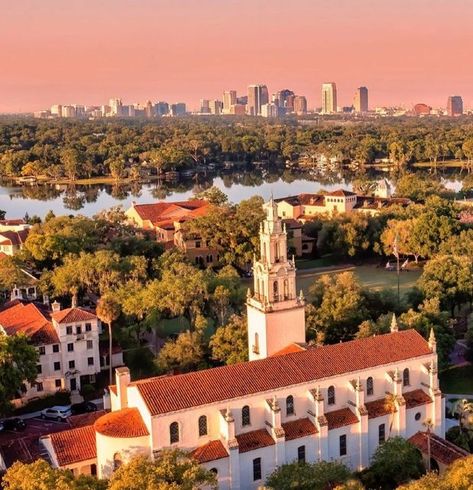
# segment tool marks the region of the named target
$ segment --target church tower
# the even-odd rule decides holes
[[[296,291],[296,271],[294,257],[290,261],[287,256],[287,235],[285,226],[278,216],[276,204],[272,198],[264,207],[267,216],[260,228],[260,255],[258,259],[255,258],[253,266],[254,284],[253,295],[249,289],[247,301],[249,359],[253,360],[265,358],[277,352],[292,343],[305,343],[305,302],[302,294],[298,297]]]

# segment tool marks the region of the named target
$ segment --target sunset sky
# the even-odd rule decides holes
[[[221,98],[223,89],[236,89],[241,94],[250,83],[267,83],[270,93],[286,87],[308,97],[309,108],[320,105],[320,84],[324,81],[336,81],[339,93],[339,105],[351,105],[355,87],[366,84],[370,91],[370,106],[424,102],[433,106],[445,106],[448,94],[463,95],[466,107],[473,107],[473,0],[114,0],[0,0],[0,112],[30,111],[49,107],[53,103],[101,104],[116,95],[126,103],[150,100],[185,101],[191,109],[197,107],[200,98]]]

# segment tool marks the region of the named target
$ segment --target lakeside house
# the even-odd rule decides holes
[[[140,229],[154,231],[157,241],[163,245],[166,250],[175,247],[181,249],[191,261],[202,266],[210,266],[218,264],[218,256],[215,250],[211,249],[201,237],[183,232],[183,223],[204,216],[208,213],[210,205],[208,201],[195,199],[186,201],[170,202],[160,202],[149,204],[139,204],[135,203],[125,212],[130,224]]]
[[[71,469],[75,474],[96,474],[100,478],[106,478],[137,454],[153,458],[164,448],[179,448],[190,452],[202,465],[216,474],[220,490],[257,489],[277,466],[294,461],[341,461],[354,471],[366,468],[378,446],[391,436],[407,437],[425,453],[424,422],[430,418],[432,425],[432,457],[440,469],[446,450],[451,460],[465,456],[464,452],[445,441],[445,406],[438,382],[436,340],[432,330],[428,342],[414,329],[400,331],[394,317],[390,333],[333,345],[314,347],[305,344],[305,298],[296,292],[296,266],[287,253],[287,230],[278,214],[278,204],[272,200],[265,205],[266,217],[260,232],[260,252],[254,263],[254,285],[247,298],[248,338],[249,361],[185,374],[162,376],[132,381],[127,367],[116,368],[116,381],[103,401],[111,411],[85,426],[41,437],[41,442],[54,467]]]

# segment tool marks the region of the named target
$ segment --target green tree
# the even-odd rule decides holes
[[[247,318],[244,316],[232,315],[226,324],[218,328],[210,340],[211,357],[220,362],[228,365],[246,361],[248,360]]]
[[[292,489],[303,490],[325,490],[329,488],[338,488],[337,485],[347,482],[350,478],[351,474],[347,467],[341,463],[337,462],[331,462],[322,461],[315,463],[301,463],[297,462],[281,465],[267,478],[266,485],[270,488],[276,490],[288,490]]]
[[[141,457],[134,458],[127,464],[122,466],[113,474],[107,490],[193,490],[204,487],[217,488],[216,476],[182,451],[178,450],[162,450],[154,461]]]
[[[22,334],[11,336],[0,334],[0,415],[4,415],[8,413],[11,408],[10,400],[17,397],[18,392],[25,382],[34,383],[37,376],[37,370],[38,354],[35,348],[29,344],[28,338]]]
[[[112,358],[112,325],[118,318],[120,314],[120,307],[115,298],[110,292],[109,294],[102,296],[99,300],[97,304],[96,313],[98,317],[102,322],[106,324],[108,328],[109,346],[109,384],[113,384],[113,378],[112,371],[113,373]]]
[[[217,206],[222,206],[228,203],[228,196],[222,191],[217,187],[213,186],[195,194],[195,198],[205,200],[211,204]]]
[[[203,337],[201,331],[195,331],[193,332],[187,331],[179,334],[176,340],[168,340],[161,349],[157,357],[156,362],[157,367],[163,372],[170,372],[174,371],[185,372],[196,370],[205,367],[204,360],[204,356]]]
[[[5,490],[106,490],[108,486],[106,480],[99,480],[92,476],[81,475],[75,478],[71,471],[52,468],[45,460],[40,459],[28,464],[17,461],[8,469],[2,479],[2,488]]]

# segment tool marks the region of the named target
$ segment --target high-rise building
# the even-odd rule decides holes
[[[463,101],[461,96],[449,96],[448,99],[447,108],[447,112],[448,116],[453,116],[451,117],[460,116],[463,114]]]
[[[250,115],[261,115],[261,107],[269,102],[269,97],[268,90],[266,85],[250,85],[248,88],[248,94],[247,113]]]
[[[277,104],[280,109],[280,113],[289,113],[294,111],[294,96],[295,96],[294,92],[288,89],[284,89],[279,91],[272,95],[272,101]]]
[[[52,105],[50,111],[52,116],[57,117],[62,117],[62,105],[58,104],[54,105]]]
[[[145,114],[147,118],[150,118],[154,117],[155,113],[153,105],[151,101],[149,100],[148,99],[145,109]]]
[[[200,113],[204,114],[208,114],[211,112],[210,109],[210,101],[207,99],[201,99],[200,102]]]
[[[166,102],[162,101],[158,101],[155,105],[155,112],[157,116],[163,116],[168,114],[169,112],[169,104]]]
[[[363,113],[368,111],[368,89],[363,86],[358,88],[355,94],[353,103],[354,109],[355,112],[359,113]]]
[[[307,112],[307,101],[305,96],[301,96],[297,95],[293,97],[293,112],[300,115],[301,114],[306,114]]]
[[[334,82],[322,83],[322,114],[331,114],[337,112],[337,92],[336,85]]]
[[[230,109],[230,114],[235,115],[245,115],[246,113],[246,104],[241,104],[237,103],[237,104],[232,105]]]
[[[268,118],[277,117],[278,117],[279,113],[279,109],[277,105],[273,102],[271,103],[263,104],[261,107],[261,116]]]
[[[236,104],[237,102],[237,93],[234,89],[229,91],[225,91],[223,94],[223,113],[226,114],[230,114],[231,112],[231,106]]]
[[[211,100],[209,104],[209,109],[211,114],[218,115],[222,114],[223,105],[222,101],[218,100]]]
[[[122,105],[123,107],[122,100],[119,98],[111,98],[109,101],[110,111],[110,115],[113,116],[122,116]]]
[[[186,113],[186,104],[184,103],[174,103],[176,104],[171,104],[170,108],[170,112],[172,116],[176,116],[185,115]]]
[[[74,106],[70,105],[66,105],[62,107],[62,117],[68,118],[72,118],[76,117],[76,111]]]

